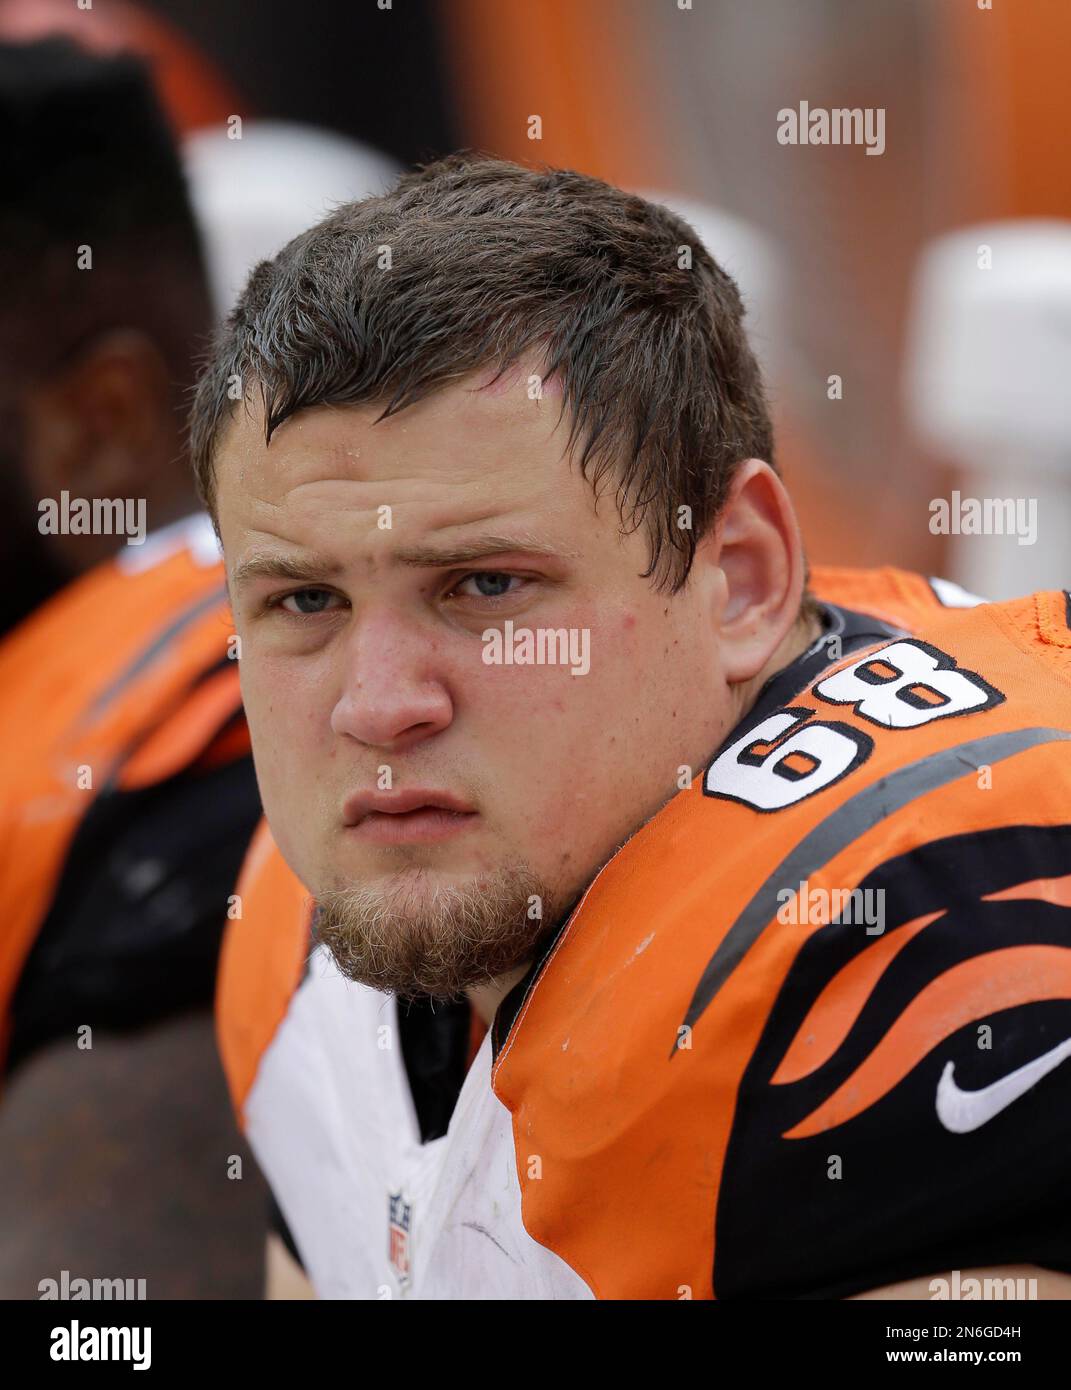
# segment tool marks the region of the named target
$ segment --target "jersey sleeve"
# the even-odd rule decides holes
[[[714,1282],[717,1297],[842,1297],[906,1279],[1016,1262],[1071,1272],[1071,1194],[1066,1179],[1071,1152],[1071,826],[1021,824],[940,839],[885,863],[865,878],[837,918],[807,938],[778,996],[741,1083],[717,1210]]]
[[[86,1022],[109,1030],[142,1027],[185,1009],[211,1006],[221,937],[227,916],[227,901],[261,810],[252,759],[246,755],[209,767],[186,768],[159,782],[135,789],[117,786],[97,797],[75,832],[47,913],[20,974],[11,1000],[6,1065],[10,1070],[40,1046]]]

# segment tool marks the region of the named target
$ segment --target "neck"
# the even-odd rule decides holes
[[[509,973],[489,982],[469,988],[465,992],[477,1014],[489,1028],[492,1024],[499,1005],[512,988],[524,975],[529,967],[527,962]]]
[[[799,618],[759,672],[755,676],[732,687],[733,702],[731,728],[744,718],[753,706],[760,691],[770,677],[787,667],[801,655],[821,636],[823,625],[819,616],[809,612]]]

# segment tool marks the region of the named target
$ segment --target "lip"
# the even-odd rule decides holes
[[[479,814],[466,803],[449,793],[431,789],[410,788],[397,791],[361,792],[347,799],[343,807],[343,818],[350,833],[364,841],[380,844],[428,843],[449,838],[472,824]]]

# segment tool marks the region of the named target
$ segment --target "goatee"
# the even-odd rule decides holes
[[[464,885],[430,884],[425,869],[403,871],[386,882],[326,890],[316,897],[315,934],[329,949],[342,975],[354,981],[404,999],[427,996],[446,1000],[509,973],[528,961],[555,922],[559,908],[546,884],[524,863],[505,867]]]

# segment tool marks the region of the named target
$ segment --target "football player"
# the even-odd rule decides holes
[[[222,536],[257,771],[267,818],[246,864],[224,950],[217,1020],[232,1096],[313,1290],[327,1297],[616,1298],[932,1296],[935,1279],[1011,1279],[1051,1296],[1071,1288],[1071,660],[1069,595],[1053,591],[994,606],[899,571],[807,573],[792,501],[775,467],[770,416],[735,285],[679,217],[594,178],[460,153],[405,176],[385,195],[342,206],[254,271],[199,384],[192,420],[195,467]],[[272,1269],[297,1270],[274,1238]]]
[[[5,131],[0,245],[5,293],[0,337],[2,438],[0,719],[5,744],[0,766],[0,1074],[11,1087],[8,1134],[33,1135],[34,1144],[4,1144],[3,1190],[7,1217],[33,1227],[34,1241],[10,1240],[3,1275],[11,1293],[34,1285],[57,1226],[68,1260],[99,1258],[144,1221],[149,1240],[173,1253],[177,1231],[223,1240],[219,1212],[203,1215],[204,1183],[192,1161],[222,1101],[210,1089],[214,1076],[191,1048],[198,1022],[190,1019],[143,1050],[86,1052],[105,1032],[144,1027],[211,1004],[227,898],[260,812],[240,693],[220,554],[183,464],[183,426],[195,354],[213,322],[207,279],[178,155],[146,68],[132,57],[93,57],[66,40],[0,45],[0,107]],[[123,1110],[135,1081],[177,1098],[173,1111],[195,1115],[201,1134],[179,1149],[165,1184],[125,1189],[131,1172],[154,1173],[176,1153],[174,1136]],[[62,1039],[41,1072],[22,1069],[47,1046]]]
[[[12,628],[0,644],[0,719],[8,738],[1,777],[4,856],[0,874],[0,1006],[8,1066],[79,1023],[128,1026],[210,999],[228,886],[260,811],[241,707],[219,547],[181,466],[183,411],[196,352],[212,326],[207,281],[179,159],[144,66],[132,57],[92,57],[67,40],[0,46],[0,96],[7,130],[3,252],[10,288],[3,328],[5,602]],[[130,516],[144,517],[147,533],[126,534]]]

